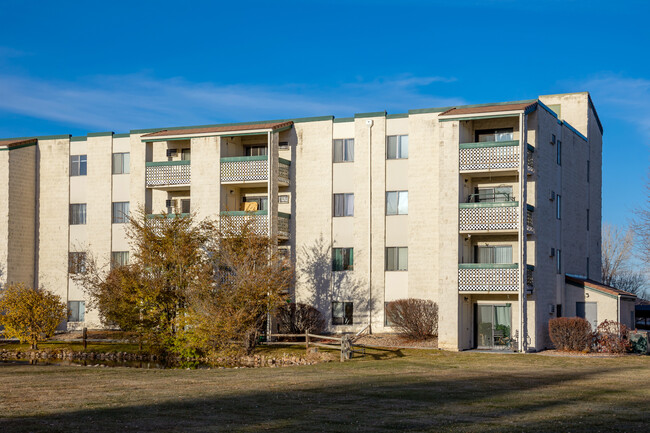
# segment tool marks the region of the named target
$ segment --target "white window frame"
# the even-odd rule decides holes
[[[386,215],[408,215],[408,191],[386,191]],[[389,206],[392,200],[395,200],[396,204],[393,210],[393,206]]]
[[[393,159],[408,159],[409,150],[408,139],[408,135],[395,135],[391,136],[387,136],[386,143],[386,159],[392,160]],[[392,148],[394,145],[394,151]]]
[[[113,153],[112,158],[112,175],[129,174],[130,172],[130,152],[123,152],[121,153]]]
[[[345,139],[334,139],[332,148],[333,154],[332,153],[333,163],[337,163],[354,162],[354,138],[347,138]],[[340,149],[336,147],[340,145]]]

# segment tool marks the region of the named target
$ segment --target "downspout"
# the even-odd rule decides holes
[[[368,282],[368,330],[369,334],[372,334],[372,309],[373,305],[372,292],[372,213],[373,209],[372,204],[372,127],[374,123],[372,119],[366,119],[366,125],[368,126],[369,148],[368,154],[369,158],[368,181],[369,179],[369,206],[368,229],[368,255],[369,259]]]

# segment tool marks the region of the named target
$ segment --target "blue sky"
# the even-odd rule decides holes
[[[346,117],[358,112],[387,110],[391,114],[419,108],[534,98],[538,95],[589,90],[605,127],[603,162],[603,220],[624,225],[631,210],[644,199],[643,183],[650,163],[650,34],[647,19],[650,14],[650,2],[630,0],[623,2],[552,0],[534,2],[513,0],[395,1],[268,1],[264,2],[168,1],[37,1],[23,2],[0,0],[0,137],[63,134],[83,135],[100,131],[127,132],[131,129],[322,115]]]

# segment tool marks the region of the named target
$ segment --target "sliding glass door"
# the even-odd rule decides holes
[[[476,338],[475,343],[477,348],[481,349],[504,348],[512,340],[511,311],[511,304],[502,304],[498,305],[492,304],[475,304],[475,332]]]

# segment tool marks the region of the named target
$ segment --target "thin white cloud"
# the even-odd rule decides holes
[[[646,140],[650,144],[650,107],[648,103],[650,99],[650,80],[638,78],[630,78],[612,74],[605,74],[590,78],[579,85],[590,92],[600,114],[630,122],[638,128]]]
[[[27,77],[0,76],[0,111],[54,121],[80,128],[121,131],[140,128],[278,118],[325,115],[350,116],[357,112],[388,110],[392,112],[403,112],[410,109],[464,104],[461,98],[436,97],[434,85],[452,82],[454,78],[402,76],[341,84],[337,86],[324,88],[316,85],[294,85],[271,86],[236,84],[192,83],[180,78],[156,79],[144,74],[93,77],[75,81],[50,81]]]

